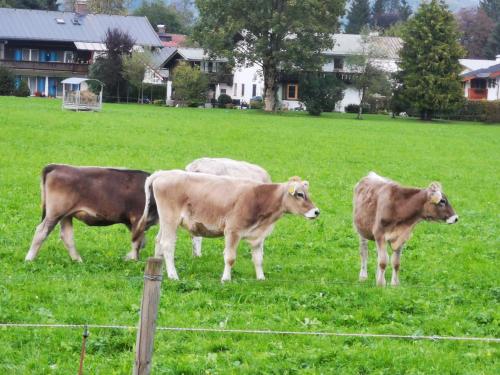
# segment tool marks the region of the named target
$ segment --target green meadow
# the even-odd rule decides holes
[[[282,218],[265,244],[264,281],[256,282],[249,247],[241,243],[231,283],[221,284],[223,239],[205,239],[202,258],[193,259],[188,235],[180,230],[176,250],[176,264],[180,282],[163,281],[158,326],[180,327],[486,337],[500,337],[500,126],[440,121],[430,123],[372,115],[359,122],[351,114],[324,114],[317,119],[304,113],[266,114],[258,111],[212,110],[132,105],[105,104],[102,113],[62,112],[59,100],[4,98],[0,98],[0,323],[96,324],[137,325],[146,259],[151,256],[157,227],[150,228],[139,263],[122,260],[130,248],[130,234],[124,226],[89,227],[75,221],[75,241],[84,263],[72,263],[59,237],[59,227],[48,237],[34,263],[23,262],[40,216],[40,170],[48,163],[126,167],[151,171],[184,167],[193,159],[206,156],[245,160],[265,167],[277,183],[296,175],[309,180],[312,198],[322,213],[314,222],[293,215]],[[156,333],[152,374],[500,374],[500,344],[483,342],[271,335],[160,331]],[[438,180],[461,219],[457,224],[419,223],[403,252],[400,277],[401,287],[375,287],[375,244],[370,243],[369,280],[359,284],[358,240],[352,226],[352,190],[356,182],[371,170],[407,185],[422,187]],[[0,328],[0,373],[5,374],[75,374],[78,369],[82,333],[81,329]],[[136,330],[90,329],[84,368],[87,374],[127,374],[132,372]]]

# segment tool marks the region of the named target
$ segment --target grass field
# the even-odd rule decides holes
[[[176,263],[181,282],[163,282],[158,326],[252,329],[500,337],[500,217],[499,194],[500,160],[500,127],[469,123],[423,123],[413,120],[394,120],[384,116],[370,116],[357,122],[352,115],[326,114],[317,119],[304,114],[268,115],[253,111],[181,109],[131,105],[105,105],[102,113],[61,112],[59,100],[0,98],[0,322],[121,324],[137,325],[145,259],[153,254],[154,227],[148,234],[148,244],[138,263],[122,261],[129,248],[129,235],[124,226],[93,228],[75,223],[76,244],[85,262],[72,263],[56,231],[47,240],[34,263],[23,262],[40,215],[39,173],[44,165],[52,162],[82,165],[122,166],[147,170],[181,168],[199,156],[223,156],[257,163],[267,169],[276,182],[297,174],[310,181],[312,197],[323,213],[316,222],[290,216],[281,219],[266,244],[264,265],[267,281],[256,282],[248,246],[240,245],[232,283],[221,285],[223,240],[204,240],[203,258],[192,259],[189,237],[182,231],[177,242]],[[356,338],[267,336],[233,334],[157,332],[153,368],[153,374],[293,374],[500,374],[500,344],[471,342],[443,342]],[[401,287],[375,288],[375,253],[370,243],[369,280],[361,285],[357,280],[359,269],[358,244],[351,222],[352,187],[370,169],[411,186],[426,186],[435,179],[441,182],[461,221],[453,227],[430,222],[418,225],[402,256]],[[5,374],[73,374],[77,372],[82,330],[0,328],[0,373]],[[130,374],[134,357],[135,331],[91,329],[85,366],[87,374]]]

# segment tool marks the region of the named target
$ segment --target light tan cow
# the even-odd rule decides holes
[[[240,161],[226,158],[211,158],[206,157],[197,159],[186,166],[185,170],[189,172],[203,173],[222,176],[228,176],[238,178],[246,179],[258,182],[267,183],[272,183],[271,178],[267,171],[261,167],[244,161]],[[202,255],[201,251],[202,247],[202,237],[198,237],[192,236],[192,248],[193,256],[198,257]]]
[[[405,243],[410,237],[414,226],[423,220],[434,221],[446,221],[449,225],[458,222],[458,217],[442,191],[441,185],[435,182],[425,189],[403,187],[397,183],[371,172],[359,181],[354,190],[354,225],[360,237],[361,270],[359,276],[360,281],[367,280],[367,264],[368,252],[367,241],[372,240],[376,242],[378,257],[378,264],[376,278],[377,285],[385,287],[385,270],[389,259],[386,248],[387,241],[393,250],[392,259],[392,285],[399,285],[399,273],[401,252]]]
[[[156,242],[155,255],[165,257],[168,278],[178,280],[174,259],[177,227],[182,226],[195,236],[208,237],[225,237],[224,261],[225,265],[222,282],[231,280],[231,270],[236,258],[236,250],[241,239],[247,240],[252,249],[252,257],[255,267],[257,280],[265,279],[262,267],[264,240],[272,231],[276,221],[287,213],[302,215],[309,219],[315,219],[319,214],[319,210],[309,199],[309,183],[297,177],[280,184],[267,184],[236,178],[173,170],[156,172],[147,179],[145,184],[146,200],[145,210],[136,234],[139,238],[142,234],[142,226],[147,223],[149,200],[154,198],[158,211],[160,227]]]

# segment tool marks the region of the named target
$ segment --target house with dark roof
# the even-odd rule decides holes
[[[461,64],[465,68],[461,75],[463,84],[465,97],[470,100],[487,100],[491,101],[496,100],[500,100],[500,55],[498,55],[495,60],[460,60]]]
[[[137,46],[151,50],[162,48],[162,44],[158,36],[146,17],[124,16],[86,13],[86,0],[76,0],[75,12],[69,12],[0,8],[0,65],[6,66],[15,73],[17,82],[23,79],[27,81],[32,95],[58,97],[62,95],[62,79],[69,77],[87,77],[90,65],[100,53],[105,53],[106,47],[104,43],[106,33],[108,29],[117,28],[128,33],[132,38]]]

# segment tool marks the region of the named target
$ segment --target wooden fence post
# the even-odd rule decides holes
[[[139,328],[137,334],[135,362],[133,372],[134,375],[145,375],[150,374],[151,368],[153,350],[153,346],[157,315],[160,298],[162,275],[163,258],[158,258],[150,257],[147,262],[144,275],[144,289],[142,299],[140,315]]]

